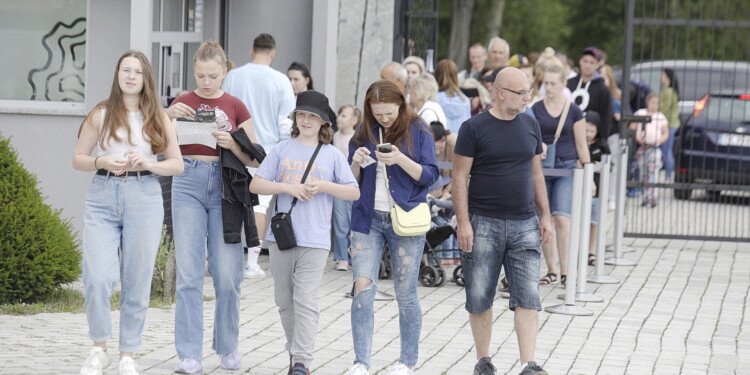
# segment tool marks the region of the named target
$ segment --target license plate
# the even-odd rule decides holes
[[[718,145],[725,146],[729,146],[750,147],[750,135],[736,134],[724,133],[720,133],[717,140]]]

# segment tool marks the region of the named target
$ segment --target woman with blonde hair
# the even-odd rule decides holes
[[[409,80],[418,75],[425,73],[426,70],[424,60],[417,56],[409,56],[403,60],[403,64],[402,64],[407,71],[408,77]]]
[[[452,61],[447,59],[443,59],[436,64],[435,75],[439,89],[437,102],[439,103],[445,113],[447,121],[444,127],[457,135],[462,124],[471,117],[471,102],[461,91],[458,84],[458,74],[456,64]]]
[[[564,69],[564,65],[556,56],[555,50],[550,47],[546,47],[535,63],[534,68],[534,81],[532,84],[535,94],[530,104],[531,105],[544,98],[545,92],[543,81],[545,72],[552,66],[557,66]],[[567,100],[572,101],[571,91],[566,87],[564,87],[562,93]]]
[[[436,101],[438,94],[438,85],[433,76],[427,73],[423,73],[411,79],[407,85],[409,96],[408,100],[410,105],[414,108],[415,112],[424,120],[427,125],[435,121],[439,122],[446,127],[447,118],[441,106]]]
[[[167,111],[171,118],[191,117],[200,112],[213,113],[216,130],[213,135],[216,139],[215,145],[193,144],[181,144],[185,173],[174,178],[172,184],[172,207],[177,270],[175,322],[175,345],[179,359],[174,371],[178,373],[193,374],[202,372],[203,348],[203,311],[204,299],[203,290],[206,261],[216,295],[212,347],[220,357],[220,368],[230,370],[239,369],[241,361],[239,346],[239,303],[243,273],[244,255],[239,233],[246,215],[243,204],[251,202],[246,183],[239,182],[245,187],[234,204],[224,198],[236,183],[225,179],[222,170],[231,166],[230,160],[236,160],[235,169],[244,170],[246,165],[258,166],[257,155],[248,154],[249,148],[256,142],[251,115],[242,101],[220,89],[227,72],[227,58],[221,46],[215,42],[205,42],[194,55],[194,73],[197,89],[177,98]],[[259,244],[257,230],[254,221],[244,223],[248,247]]]

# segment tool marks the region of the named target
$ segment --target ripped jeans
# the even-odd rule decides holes
[[[374,211],[369,234],[353,232],[350,252],[353,268],[353,278],[369,278],[373,283],[353,297],[351,309],[352,334],[356,359],[354,363],[359,363],[370,369],[374,323],[374,314],[373,305],[378,283],[379,270],[385,243],[390,250],[391,266],[396,297],[399,309],[400,347],[400,356],[399,361],[409,367],[415,367],[418,359],[418,348],[422,322],[422,315],[419,298],[417,292],[418,277],[424,245],[424,235],[407,237],[397,235],[393,230],[389,212]]]

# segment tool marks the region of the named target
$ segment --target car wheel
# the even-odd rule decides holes
[[[690,199],[692,193],[692,189],[674,189],[674,197],[677,199],[682,200],[686,200]]]
[[[707,190],[706,193],[707,196],[710,201],[719,201],[721,197],[721,190]]]
[[[675,198],[679,200],[687,200],[691,198],[692,193],[692,189],[688,188],[684,188],[680,187],[690,183],[690,176],[677,174],[675,177],[675,185],[678,186],[673,189],[673,193]]]

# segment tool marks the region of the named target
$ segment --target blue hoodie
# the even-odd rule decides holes
[[[460,95],[455,95],[451,97],[448,96],[444,90],[438,93],[438,102],[442,108],[447,118],[446,128],[455,134],[457,134],[462,124],[471,117],[471,103],[469,99]]]

